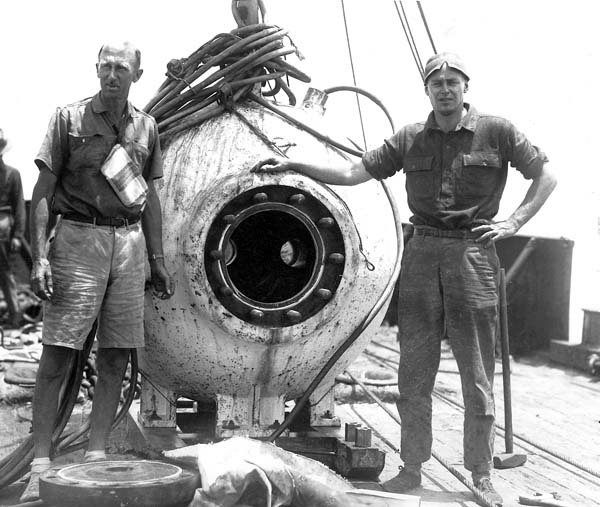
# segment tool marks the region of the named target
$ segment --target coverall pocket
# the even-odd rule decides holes
[[[404,162],[404,169],[406,176],[406,186],[409,197],[420,199],[433,197],[435,193],[434,180],[434,172],[432,167],[433,161],[433,156],[427,156],[425,157],[407,157]]]
[[[91,168],[91,167],[99,169],[102,163],[110,151],[114,143],[114,139],[107,139],[107,137],[99,134],[81,134],[69,133],[69,143],[70,147],[71,167]]]
[[[482,197],[492,195],[500,182],[502,162],[499,153],[495,152],[479,151],[463,155],[462,165],[460,177],[457,180],[457,188],[459,195],[466,197]]]

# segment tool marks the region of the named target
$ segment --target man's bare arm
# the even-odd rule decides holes
[[[362,161],[334,166],[311,164],[279,157],[271,157],[260,162],[252,168],[252,172],[276,172],[293,171],[307,176],[324,183],[338,185],[356,185],[365,182],[372,178],[363,165]]]
[[[148,193],[146,206],[142,214],[142,224],[151,270],[151,281],[157,296],[163,299],[166,299],[172,296],[174,292],[173,282],[164,264],[162,237],[162,216],[160,207],[160,203],[153,181],[149,179],[148,183]]]
[[[479,226],[474,228],[472,232],[480,232],[483,234],[476,240],[479,242],[497,241],[504,238],[512,236],[539,211],[542,206],[553,191],[557,184],[557,179],[554,173],[548,166],[548,164],[544,164],[540,175],[533,179],[524,199],[521,203],[508,219],[492,224]]]
[[[31,283],[34,293],[42,299],[50,299],[52,292],[52,279],[46,248],[49,226],[53,221],[51,214],[50,204],[53,198],[56,186],[57,178],[47,167],[42,167],[32,194],[30,224],[32,257],[33,263],[31,275]]]

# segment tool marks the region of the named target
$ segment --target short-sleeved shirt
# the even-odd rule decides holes
[[[508,121],[500,117],[478,113],[474,107],[464,104],[468,111],[454,130],[446,133],[439,128],[432,111],[426,122],[412,124],[404,127],[384,142],[382,146],[366,153],[362,160],[367,171],[378,180],[389,177],[402,170],[406,173],[406,189],[409,208],[413,214],[410,220],[414,225],[422,225],[445,229],[469,229],[478,225],[490,223],[498,211],[501,197],[505,186],[509,163],[527,179],[533,179],[539,175],[548,158]]]
[[[48,167],[58,178],[51,211],[57,214],[75,213],[89,217],[104,217],[134,219],[140,215],[142,208],[138,206],[127,207],[121,202],[100,170],[101,166],[114,145],[118,142],[123,146],[144,178],[148,180],[162,177],[162,159],[156,122],[151,116],[135,108],[131,103],[127,102],[125,113],[118,126],[111,123],[107,108],[98,95],[57,109],[50,122],[47,132],[35,161],[39,168]]]

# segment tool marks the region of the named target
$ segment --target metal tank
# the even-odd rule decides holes
[[[254,164],[280,150],[295,159],[336,162],[346,158],[341,152],[261,106],[247,103],[174,137],[164,149],[164,178],[156,182],[162,205],[165,263],[176,281],[176,294],[167,301],[147,295],[145,313],[146,348],[141,351],[140,366],[150,380],[143,392],[140,416],[147,426],[173,426],[173,401],[178,397],[217,401],[216,435],[265,436],[284,419],[285,402],[300,397],[333,353],[370,312],[389,281],[398,252],[392,209],[380,184],[373,181],[354,187],[331,187],[294,173],[274,174],[250,172]],[[335,425],[333,390],[334,379],[359,355],[381,323],[386,305],[311,395],[311,425]],[[318,129],[322,118],[306,103],[301,107],[283,107],[285,112]],[[158,401],[168,397],[166,418],[157,409]]]

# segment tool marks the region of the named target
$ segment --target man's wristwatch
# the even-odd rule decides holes
[[[164,255],[162,254],[153,254],[149,256],[149,261],[151,262],[155,261],[159,259],[164,259]]]

